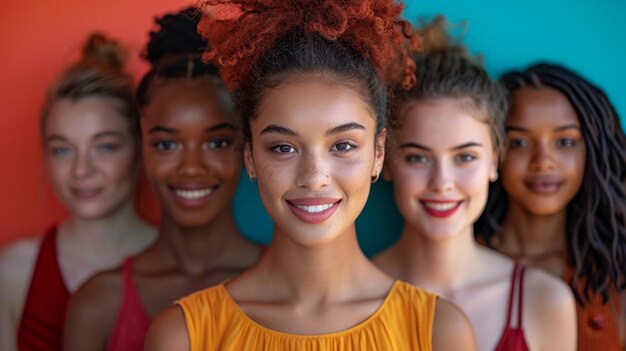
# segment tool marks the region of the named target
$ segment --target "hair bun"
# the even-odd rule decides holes
[[[101,33],[96,32],[91,34],[83,47],[83,61],[93,60],[120,70],[122,69],[127,59],[128,55],[126,51],[121,46],[117,41],[112,40]]]
[[[428,54],[428,53],[445,52],[453,53],[467,56],[467,48],[461,43],[467,27],[467,22],[462,22],[455,25],[451,25],[445,16],[438,15],[430,23],[423,25],[420,31],[423,37],[423,53]],[[450,32],[460,28],[462,29],[461,33],[455,36]]]

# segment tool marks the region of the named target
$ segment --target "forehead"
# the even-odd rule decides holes
[[[491,146],[491,138],[488,124],[480,120],[471,109],[466,106],[463,99],[442,98],[438,99],[414,101],[404,110],[403,124],[398,133],[398,138],[401,143],[412,141],[429,146],[439,145],[445,147],[458,145],[472,141]]]
[[[222,105],[219,100],[217,89],[208,84],[196,84],[192,82],[179,81],[181,82],[170,82],[156,89],[152,94],[150,102],[144,111],[143,116],[144,122],[162,123],[182,125],[185,124],[211,124],[229,120],[229,116],[224,110]]]
[[[563,125],[580,125],[576,112],[565,95],[557,90],[549,87],[542,87],[536,88],[525,86],[512,93],[512,103],[508,118],[507,123],[531,129],[537,127],[547,127],[551,128]]]
[[[374,130],[376,122],[362,96],[354,89],[342,84],[333,83],[323,80],[311,79],[301,81],[286,83],[274,88],[268,89],[264,94],[259,105],[257,117],[252,121],[252,125],[263,126],[271,124],[276,124],[296,130],[307,131],[312,131],[352,122],[356,122]]]
[[[115,102],[109,99],[100,97],[87,97],[77,101],[65,100],[60,100],[53,105],[45,121],[45,131],[46,135],[58,135],[70,138],[88,138],[104,131],[127,132],[129,124],[127,119],[119,113],[115,105]]]

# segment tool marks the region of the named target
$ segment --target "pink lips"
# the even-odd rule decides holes
[[[545,176],[543,177],[537,177],[525,180],[524,184],[530,191],[541,194],[549,194],[558,191],[563,183],[560,179],[552,176]]]
[[[70,190],[72,195],[76,198],[82,200],[87,200],[95,198],[103,191],[103,188],[81,188],[71,187]]]
[[[430,215],[434,217],[441,218],[445,218],[453,215],[460,207],[463,201],[455,201],[451,200],[447,201],[443,200],[437,200],[425,199],[420,201],[425,211]]]
[[[323,198],[303,198],[291,199],[286,201],[293,214],[300,220],[306,223],[313,224],[322,223],[332,216],[340,205],[341,199],[335,198]]]

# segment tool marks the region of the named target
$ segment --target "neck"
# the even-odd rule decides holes
[[[134,208],[134,201],[131,199],[114,212],[101,218],[93,219],[84,219],[73,216],[61,225],[61,229],[65,235],[71,238],[72,242],[83,247],[97,247],[103,251],[109,248],[114,248],[126,246],[128,241],[133,239],[134,231],[145,224],[137,215]]]
[[[393,249],[398,258],[399,278],[421,287],[441,293],[461,287],[471,281],[477,270],[479,251],[478,244],[474,241],[472,227],[466,228],[461,232],[449,237],[435,240],[421,233],[416,229],[405,225],[400,239]]]
[[[358,244],[354,224],[347,231],[338,236],[335,240],[314,247],[302,245],[291,240],[287,234],[283,234],[280,229],[276,228],[273,241],[258,269],[265,271],[270,279],[275,280],[275,286],[288,295],[283,298],[295,301],[315,301],[340,299],[356,289],[357,284],[365,280],[378,278],[377,274],[382,274],[369,261],[362,252]]]
[[[533,214],[527,211],[521,206],[514,202],[510,202],[509,208],[501,226],[501,233],[502,241],[500,246],[504,252],[516,258],[527,258],[538,257],[553,254],[561,254],[565,252],[566,248],[566,241],[565,237],[566,225],[566,209],[554,214],[548,215],[539,215]]]
[[[247,242],[240,233],[235,223],[232,208],[228,207],[216,216],[214,220],[201,226],[191,227],[180,226],[171,216],[163,212],[161,225],[159,229],[160,234],[158,239],[151,251],[155,252],[161,257],[167,257],[161,261],[166,265],[192,276],[199,276],[228,265],[232,255],[233,251]]]

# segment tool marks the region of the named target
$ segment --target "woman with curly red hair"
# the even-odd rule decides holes
[[[407,37],[415,48],[419,43],[410,26],[399,18],[402,7],[390,1],[207,1],[235,8],[240,12],[230,18],[202,20],[199,29],[212,45],[205,57],[220,65],[222,77],[234,89],[241,109],[245,165],[251,181],[257,182],[264,206],[275,223],[273,241],[258,264],[238,277],[184,298],[155,320],[147,335],[146,350],[223,350],[475,350],[475,342],[469,321],[458,308],[432,294],[389,277],[371,263],[359,249],[354,222],[365,205],[372,182],[376,181],[382,168],[384,156],[387,85],[402,81],[409,86],[415,76],[401,77],[407,56],[401,45]]]

